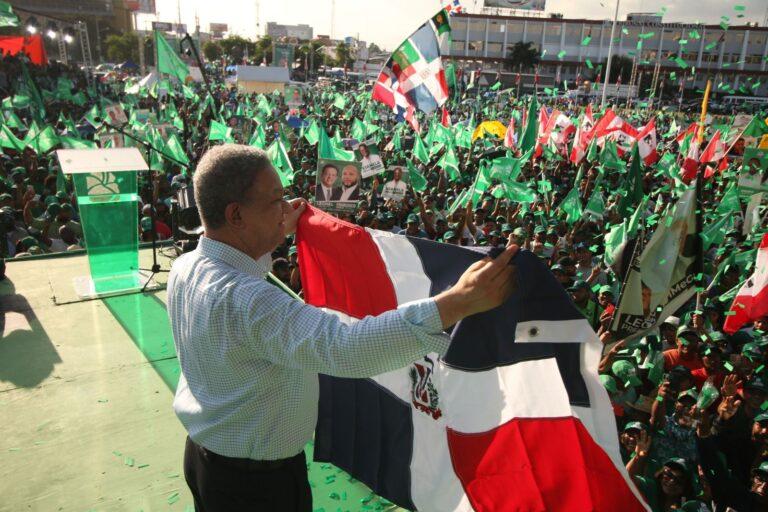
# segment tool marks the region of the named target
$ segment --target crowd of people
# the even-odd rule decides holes
[[[525,156],[517,143],[474,130],[482,121],[525,124],[529,97],[516,98],[513,91],[468,91],[445,104],[451,120],[441,124],[439,115],[419,116],[421,134],[396,119],[388,107],[371,101],[368,87],[329,83],[307,84],[301,105],[287,105],[282,94],[248,95],[219,80],[209,91],[201,84],[179,84],[164,80],[147,89],[89,79],[81,70],[55,63],[41,69],[7,56],[0,60],[0,93],[4,95],[0,166],[0,218],[6,238],[2,256],[9,259],[86,248],[72,184],[62,173],[54,149],[65,147],[96,147],[114,131],[104,113],[106,105],[121,104],[130,121],[123,127],[136,137],[161,146],[159,158],[148,158],[152,172],[139,178],[140,239],[172,237],[171,203],[176,193],[190,183],[196,163],[212,144],[231,142],[269,147],[278,142],[288,161],[272,159],[284,180],[286,197],[303,197],[310,201],[342,201],[346,207],[333,213],[360,226],[456,245],[502,247],[513,242],[541,257],[605,344],[599,373],[613,404],[622,454],[628,471],[653,510],[768,511],[768,316],[729,335],[722,330],[734,292],[754,270],[754,252],[766,228],[766,215],[746,225],[748,204],[764,186],[765,164],[742,162],[743,149],[737,145],[703,185],[701,206],[706,238],[700,285],[692,299],[644,336],[618,339],[611,326],[622,289],[622,270],[607,262],[610,230],[636,218],[648,238],[686,185],[680,177],[686,153],[679,133],[698,120],[673,108],[612,110],[638,128],[653,119],[659,136],[656,162],[641,166],[640,200],[626,207],[631,151],[619,155],[619,164],[589,153],[577,165],[570,160],[569,144],[547,144],[536,157]],[[356,154],[384,162],[383,171],[363,179],[355,166],[354,184],[341,181],[347,167],[325,162],[319,167],[319,143],[308,127],[319,126],[338,159],[354,150],[361,136],[374,141],[378,154],[372,154],[366,146]],[[291,237],[273,253],[272,270],[275,277],[301,296],[301,282],[295,242]],[[541,109],[551,114],[553,109],[577,122],[585,107],[568,99],[540,97]],[[510,193],[488,164],[498,160],[520,162],[515,193]],[[734,125],[734,116],[708,118],[702,150],[717,128]],[[565,201],[574,189],[581,205],[598,204],[599,208],[585,208],[574,218]],[[155,128],[163,123],[180,143],[183,156]],[[750,126],[768,134],[765,111]],[[222,138],[211,136],[217,122],[230,129]],[[55,137],[43,146],[40,141],[48,126]],[[478,187],[478,174],[487,177],[490,186]],[[426,163],[417,154],[423,144],[428,154]],[[473,134],[468,144],[457,142],[463,135]],[[759,196],[757,212],[762,215],[764,201]],[[120,144],[137,145],[127,136]]]

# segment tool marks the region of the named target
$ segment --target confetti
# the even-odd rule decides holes
[[[180,496],[179,492],[175,492],[168,496],[167,501],[168,504],[171,505],[179,501],[180,500]]]
[[[591,41],[592,37],[591,35],[587,35],[582,41],[580,45],[585,46],[589,45],[590,41]]]
[[[585,61],[586,65],[589,69],[593,69],[594,67],[590,59],[586,59]]]
[[[743,5],[735,5],[734,7],[734,11],[741,12],[745,11],[746,7]]]
[[[566,56],[566,52],[564,49],[557,54],[558,59],[561,59]]]

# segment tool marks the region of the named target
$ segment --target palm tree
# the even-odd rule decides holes
[[[352,48],[344,42],[340,42],[337,46],[335,51],[336,51],[337,62],[340,67],[351,67],[353,63],[353,59]]]
[[[539,57],[538,50],[534,47],[534,43],[530,41],[526,42],[518,42],[513,45],[508,47],[507,60],[513,69],[524,69],[526,70],[532,68],[539,63]]]

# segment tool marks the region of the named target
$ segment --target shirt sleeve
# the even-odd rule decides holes
[[[411,302],[377,316],[347,320],[313,306],[303,304],[265,282],[255,287],[246,301],[247,306],[244,325],[246,339],[252,340],[253,354],[282,366],[342,377],[369,377],[404,367],[431,352],[446,353],[451,340],[443,331],[438,310],[433,298]]]

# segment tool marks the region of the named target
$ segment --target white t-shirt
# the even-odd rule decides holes
[[[405,196],[407,190],[407,186],[405,182],[401,180],[399,181],[391,180],[384,185],[382,192],[382,197],[386,200],[391,199],[398,200],[402,200]]]

